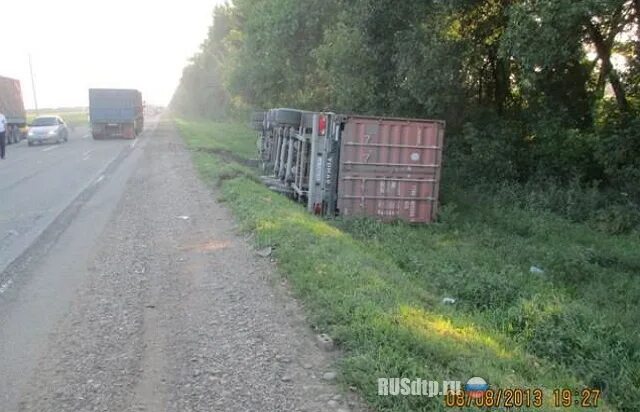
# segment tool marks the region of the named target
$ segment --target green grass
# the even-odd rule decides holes
[[[235,124],[224,123],[188,121],[177,119],[178,126],[189,135],[187,142],[191,148],[206,151],[232,154],[241,158],[248,159],[255,157],[257,150],[255,135],[252,131]],[[215,138],[212,138],[212,133],[216,133]],[[211,131],[215,128],[215,132]]]
[[[303,303],[313,328],[331,334],[345,352],[340,364],[340,381],[346,386],[356,387],[365,399],[381,411],[419,411],[446,410],[441,398],[377,396],[377,377],[402,377],[465,381],[472,376],[482,376],[498,387],[545,388],[545,410],[555,410],[550,403],[552,388],[603,387],[606,393],[600,410],[640,411],[640,312],[637,307],[640,296],[640,241],[636,235],[618,236],[607,235],[548,213],[526,210],[477,194],[443,187],[446,200],[438,225],[383,224],[370,220],[324,221],[306,213],[300,206],[256,183],[254,171],[223,155],[230,150],[240,157],[252,157],[255,151],[254,134],[243,126],[178,120],[178,125],[187,143],[194,151],[194,161],[205,181],[219,183],[223,196],[246,231],[254,232],[258,246],[273,246],[279,269]],[[528,269],[534,265],[544,269],[544,274],[531,274]],[[441,303],[445,296],[458,300],[452,306]]]
[[[40,116],[55,115],[59,116],[69,125],[74,127],[79,126],[83,126],[88,125],[88,112],[80,110],[75,109],[74,111],[58,110],[40,110],[38,114]],[[36,116],[35,112],[29,111],[27,114],[27,120],[30,124]]]
[[[255,140],[252,148],[250,143],[252,139],[250,130],[242,128],[235,124],[187,121],[177,118],[176,123],[184,135],[189,137],[186,141],[187,145],[193,152],[194,162],[201,176],[207,180],[219,184],[226,180],[241,176],[258,182],[256,172],[249,167],[242,164],[242,159],[250,159],[256,152]],[[211,139],[211,133],[216,133],[216,139]]]

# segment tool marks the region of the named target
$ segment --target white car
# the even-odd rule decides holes
[[[40,144],[51,142],[56,143],[67,142],[69,134],[68,128],[63,119],[58,116],[41,116],[34,119],[32,123],[29,126],[29,130],[27,135],[28,145],[31,146],[37,143]]]

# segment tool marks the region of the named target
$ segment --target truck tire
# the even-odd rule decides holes
[[[254,123],[263,123],[265,116],[265,112],[263,111],[253,111],[251,115],[251,122]]]
[[[275,123],[282,125],[296,126],[300,125],[302,112],[297,110],[289,109],[277,109],[275,112]]]
[[[265,118],[265,122],[264,122],[266,130],[270,130],[274,127],[275,121],[275,111],[276,110],[272,109],[266,113]]]

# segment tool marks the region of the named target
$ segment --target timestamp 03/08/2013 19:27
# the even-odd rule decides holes
[[[572,407],[585,408],[598,408],[601,397],[601,389],[587,388],[576,390],[572,390],[567,388],[551,390],[551,399],[545,399],[545,391],[539,388],[531,389],[518,388],[508,389],[488,389],[480,393],[470,393],[466,391],[454,392],[448,392],[444,397],[445,406],[450,407],[487,407],[520,408],[524,407],[529,408],[541,408],[546,405],[550,405],[557,408],[568,408]]]

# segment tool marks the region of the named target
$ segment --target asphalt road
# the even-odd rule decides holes
[[[2,412],[18,410],[22,388],[30,374],[37,370],[38,355],[46,348],[47,337],[55,328],[56,323],[68,309],[76,289],[84,280],[86,272],[86,260],[94,251],[96,239],[103,229],[119,198],[139,155],[136,146],[144,140],[92,140],[87,127],[80,127],[72,131],[67,143],[46,145],[28,146],[26,141],[9,146],[5,160],[0,162],[0,371],[0,400]],[[152,133],[158,120],[149,122],[147,134]]]
[[[0,220],[0,273],[23,252],[86,187],[100,177],[107,166],[136,141],[115,140],[94,141],[90,136],[88,127],[79,127],[70,133],[69,142],[62,144],[50,144],[29,147],[25,141],[7,147],[7,155],[5,160],[0,162]]]
[[[0,412],[126,411],[173,412],[193,411],[365,411],[353,394],[343,393],[335,386],[333,364],[336,354],[319,348],[300,308],[274,270],[273,261],[258,256],[237,228],[227,208],[216,201],[218,193],[198,179],[189,154],[171,121],[149,120],[144,134],[136,140],[95,141],[87,136],[87,130],[77,130],[65,145],[28,148],[25,143],[9,147],[8,160],[0,163],[0,281]]]

